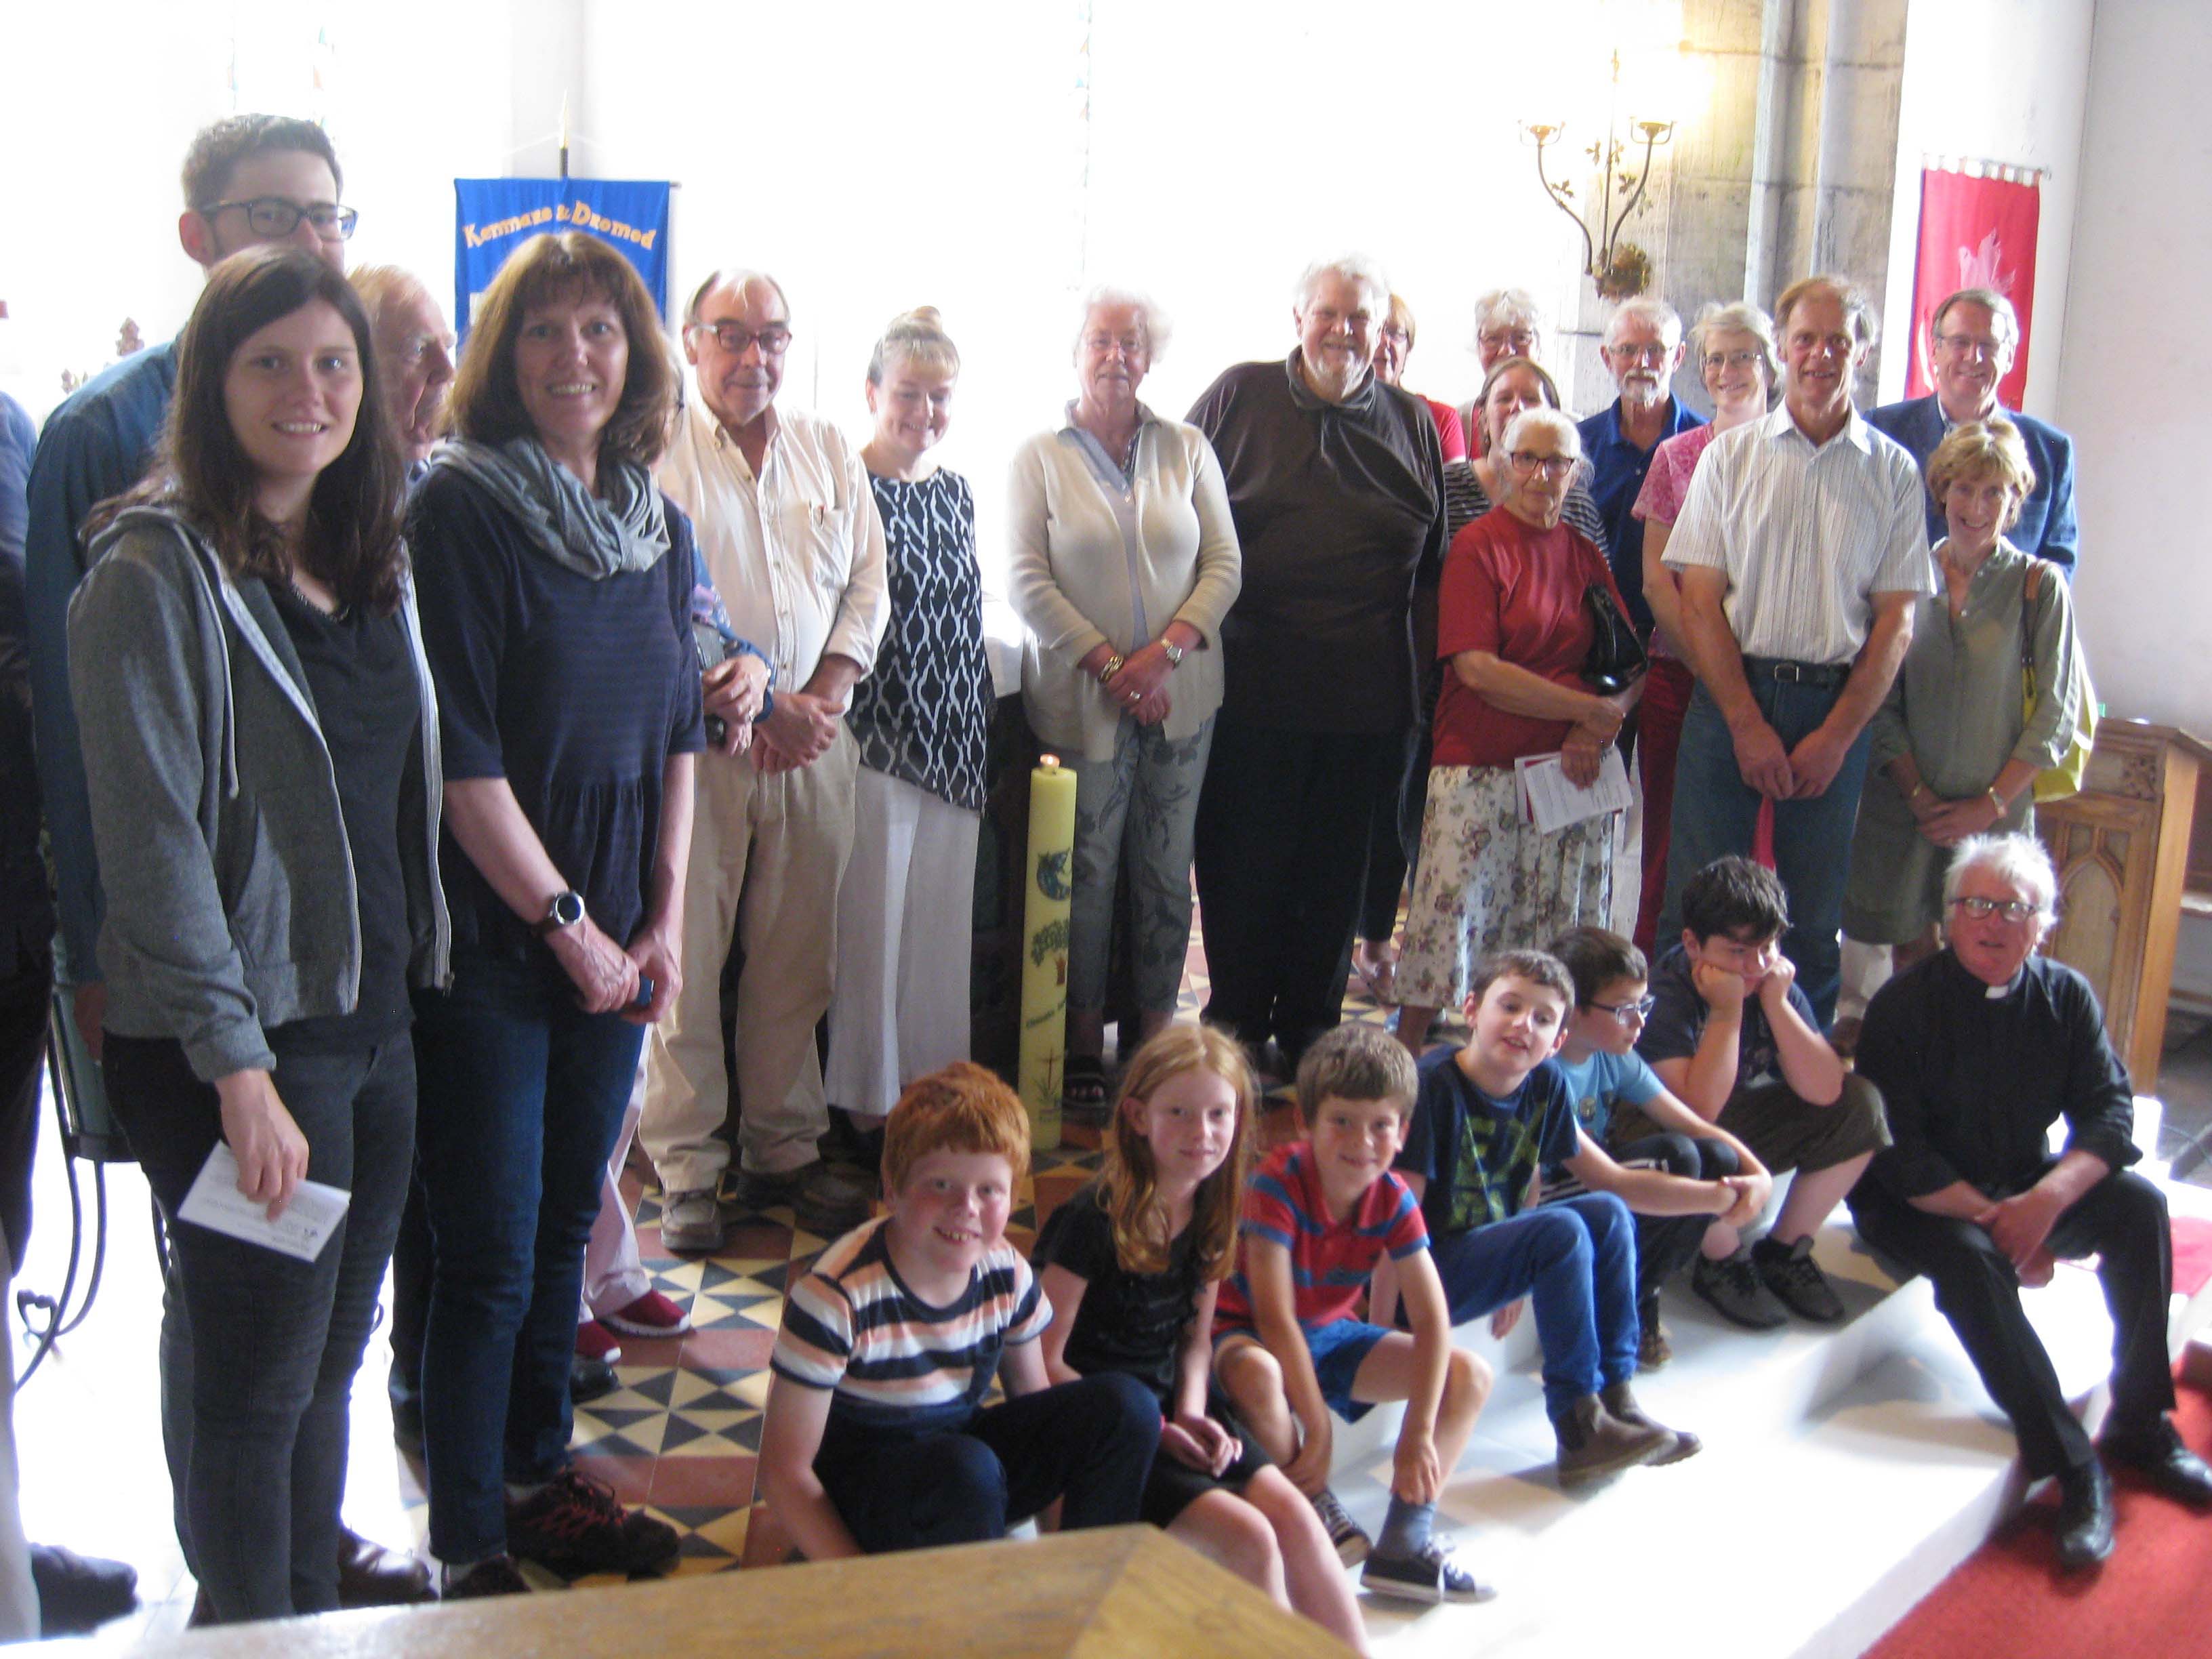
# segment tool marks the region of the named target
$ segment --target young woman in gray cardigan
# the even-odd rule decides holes
[[[108,987],[102,1059],[107,1090],[169,1228],[171,1281],[161,1345],[165,1432],[184,1556],[221,1623],[333,1609],[350,1388],[369,1331],[412,1163],[416,1091],[408,988],[445,977],[448,927],[435,870],[441,792],[436,712],[399,536],[402,468],[382,411],[366,314],[341,274],[289,246],[257,247],[216,266],[179,341],[178,390],[153,471],[138,488],[92,515],[94,562],[70,611],[70,678],[106,899],[99,950]],[[238,1191],[279,1218],[305,1177],[350,1193],[346,1217],[309,1261],[181,1220],[179,1206],[220,1142],[236,1160]]]

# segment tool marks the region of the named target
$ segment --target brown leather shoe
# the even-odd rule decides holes
[[[410,1554],[386,1548],[346,1528],[340,1529],[337,1590],[341,1607],[349,1608],[412,1604],[433,1600],[432,1576],[428,1567]]]
[[[1648,1421],[1639,1425],[1624,1422],[1609,1413],[1596,1394],[1578,1397],[1565,1414],[1553,1420],[1558,1442],[1557,1478],[1563,1487],[1572,1487],[1655,1459],[1672,1450],[1674,1438],[1672,1431]]]
[[[1598,1396],[1607,1413],[1618,1421],[1634,1428],[1660,1428],[1671,1437],[1673,1444],[1650,1458],[1651,1464],[1659,1465],[1679,1462],[1694,1455],[1703,1448],[1700,1437],[1692,1432],[1666,1427],[1647,1416],[1635,1399],[1629,1384],[1625,1382],[1607,1386]]]

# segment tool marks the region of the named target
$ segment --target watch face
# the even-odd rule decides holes
[[[556,895],[549,906],[548,921],[554,927],[567,927],[574,925],[583,920],[585,907],[580,895],[570,891]]]

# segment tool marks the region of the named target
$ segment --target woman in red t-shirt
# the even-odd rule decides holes
[[[1582,465],[1577,427],[1559,410],[1538,407],[1518,413],[1502,434],[1504,493],[1496,507],[1461,531],[1452,544],[1442,578],[1437,653],[1450,665],[1436,714],[1430,786],[1403,952],[1397,969],[1401,1040],[1419,1054],[1437,1009],[1463,1000],[1474,964],[1495,950],[1539,944],[1576,925],[1607,923],[1616,817],[1610,812],[1542,835],[1527,820],[1513,767],[1516,759],[1559,753],[1569,782],[1590,784],[1640,687],[1601,697],[1582,680],[1595,632],[1584,595],[1596,583],[1620,605],[1606,558],[1592,541],[1561,520],[1566,496]]]

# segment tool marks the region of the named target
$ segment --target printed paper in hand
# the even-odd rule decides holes
[[[1559,753],[1520,758],[1514,763],[1526,813],[1539,832],[1548,834],[1587,819],[1628,808],[1632,801],[1631,787],[1619,748],[1607,748],[1595,783],[1584,789],[1566,781]]]
[[[240,1167],[228,1145],[218,1140],[179,1211],[179,1219],[307,1261],[313,1261],[348,1211],[349,1192],[309,1180],[301,1182],[279,1220],[270,1222],[264,1205],[248,1199],[238,1190]]]

